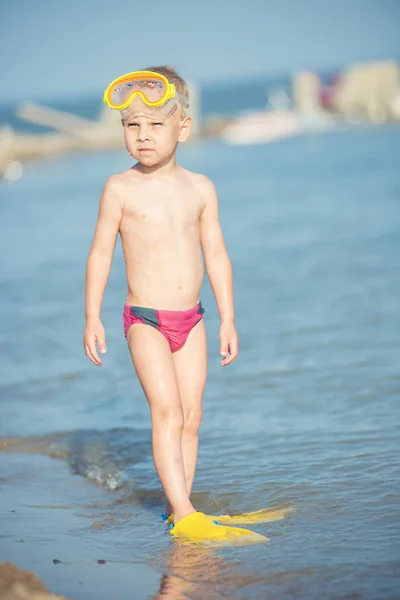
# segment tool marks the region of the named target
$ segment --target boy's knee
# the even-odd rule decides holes
[[[198,430],[199,430],[202,418],[202,413],[201,409],[195,409],[193,407],[184,412],[184,431],[190,433],[197,434]]]
[[[179,407],[173,407],[167,406],[152,411],[152,417],[154,425],[159,425],[163,427],[176,429],[178,430],[182,430],[184,425],[184,417],[182,409]]]

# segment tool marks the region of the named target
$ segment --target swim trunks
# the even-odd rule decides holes
[[[124,333],[126,338],[130,326],[139,323],[146,324],[155,328],[162,333],[168,342],[172,352],[175,352],[183,347],[190,332],[193,328],[203,317],[205,311],[200,301],[194,308],[183,311],[159,310],[136,306],[131,306],[125,303],[123,313]]]

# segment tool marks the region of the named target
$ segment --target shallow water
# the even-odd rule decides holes
[[[66,469],[104,488],[101,507],[94,518],[100,529],[94,542],[89,525],[78,533],[82,539],[106,548],[111,561],[135,560],[155,572],[153,596],[200,598],[399,598],[399,546],[400,306],[400,178],[398,166],[399,127],[343,131],[258,147],[228,147],[217,141],[203,142],[180,149],[181,164],[211,176],[219,191],[223,226],[234,268],[240,359],[228,369],[219,368],[217,311],[208,284],[203,291],[209,346],[209,370],[193,503],[202,511],[239,513],[271,506],[295,506],[286,519],[252,527],[270,538],[269,544],[241,548],[189,549],[172,544],[160,518],[164,504],[152,462],[148,408],[132,370],[123,335],[121,316],[126,290],[122,254],[118,247],[104,303],[103,320],[107,332],[108,352],[103,369],[93,368],[82,352],[84,268],[93,230],[99,193],[108,175],[129,165],[126,156],[119,152],[66,157],[28,166],[22,181],[0,187],[1,237],[1,436],[14,438],[7,451],[22,453],[37,466],[35,453],[53,456],[56,469]],[[135,598],[150,597],[137,580]],[[40,469],[34,473],[36,486],[41,486]],[[92,486],[93,502],[97,501],[98,487]],[[105,586],[104,599],[112,596]]]

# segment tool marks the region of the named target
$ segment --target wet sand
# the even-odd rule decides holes
[[[50,600],[57,597],[60,600],[68,600],[63,596],[52,594],[35,574],[18,568],[17,566],[10,563],[0,563],[0,600]]]
[[[159,587],[161,575],[147,565],[129,560],[129,554],[123,562],[116,558],[119,542],[118,529],[114,533],[114,544],[109,544],[111,536],[107,535],[107,545],[104,544],[104,536],[98,534],[107,530],[107,523],[112,519],[103,512],[107,502],[105,491],[68,472],[66,466],[48,457],[36,455],[0,454],[1,517],[2,529],[0,536],[0,562],[6,561],[24,571],[13,571],[11,566],[3,566],[0,573],[16,582],[24,582],[31,591],[44,592],[49,589],[53,593],[84,600],[106,600],[136,597],[135,589],[143,599],[156,592]],[[0,587],[0,600],[15,600],[13,595]],[[36,574],[37,578],[23,572],[27,570]],[[25,596],[15,596],[16,600],[20,598],[25,600]]]

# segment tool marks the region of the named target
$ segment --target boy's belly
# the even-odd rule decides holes
[[[186,310],[195,306],[198,302],[203,279],[204,270],[201,253],[195,257],[186,257],[178,262],[162,259],[155,262],[150,259],[133,263],[126,262],[126,268],[128,288],[127,304],[158,309],[175,310]]]

